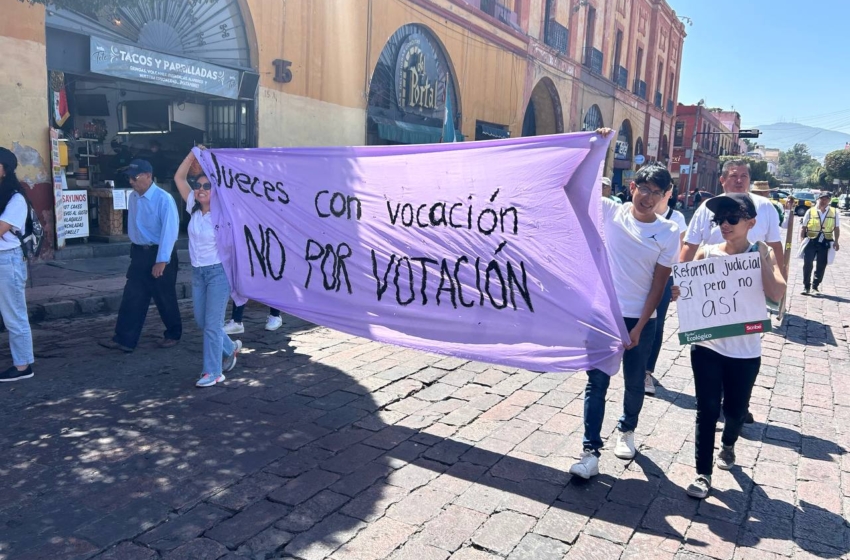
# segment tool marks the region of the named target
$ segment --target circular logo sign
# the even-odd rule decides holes
[[[398,105],[403,111],[434,116],[445,104],[445,78],[440,76],[441,72],[437,53],[431,43],[423,34],[413,33],[406,38],[400,47],[396,67],[396,82],[398,97]]]
[[[642,165],[645,161],[645,156],[641,154],[639,154],[634,157],[634,161],[636,165]]]

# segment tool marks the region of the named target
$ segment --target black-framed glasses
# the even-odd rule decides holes
[[[200,182],[192,182],[190,185],[193,191],[194,190],[198,190],[202,188],[203,190],[210,191],[212,187],[210,182],[198,183]]]
[[[643,196],[650,196],[654,198],[659,199],[665,195],[665,191],[661,190],[654,190],[644,185],[642,185],[637,187],[638,192]]]

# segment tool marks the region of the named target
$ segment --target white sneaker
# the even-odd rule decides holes
[[[598,469],[599,458],[590,450],[586,450],[582,452],[579,461],[571,466],[569,470],[570,474],[584,479],[588,479],[599,474],[599,467]]]
[[[278,329],[282,326],[282,318],[279,316],[275,316],[269,315],[265,327],[265,331],[274,331]]]
[[[656,388],[651,373],[647,371],[645,378],[645,386],[644,390],[646,395],[654,395],[656,392]]]
[[[634,431],[628,432],[619,432],[618,439],[614,451],[614,455],[621,459],[628,460],[633,459],[636,453],[634,442]]]
[[[240,322],[238,323],[231,319],[224,326],[224,330],[226,334],[230,335],[235,334],[239,334],[244,333],[244,328],[243,323]]]

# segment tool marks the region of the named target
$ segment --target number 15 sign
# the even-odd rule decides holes
[[[674,284],[680,287],[680,296],[678,301],[679,337],[680,344],[690,344],[707,340],[732,337],[765,332],[770,330],[771,324],[767,314],[761,274],[761,258],[758,252],[747,253],[677,264],[673,266]]]

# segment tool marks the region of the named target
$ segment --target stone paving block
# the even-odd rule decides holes
[[[457,389],[455,386],[444,383],[437,382],[416,393],[416,397],[421,400],[432,402],[441,401],[450,397]]]
[[[439,514],[443,507],[452,501],[456,496],[447,492],[432,489],[427,486],[416,490],[388,508],[386,515],[391,518],[415,525],[421,525]]]
[[[497,486],[494,479],[486,477],[480,481],[474,484],[454,500],[454,504],[489,515],[498,509],[503,501],[507,498],[506,493]]]
[[[322,463],[321,466],[325,470],[345,475],[354,472],[361,467],[369,463],[383,454],[383,450],[363,444],[355,444],[336,456]]]
[[[281,550],[293,538],[292,534],[274,527],[270,527],[250,539],[244,544],[238,548],[237,554],[258,560],[265,560]]]
[[[508,560],[562,560],[564,556],[569,550],[570,546],[562,542],[533,533],[527,533],[508,557]]]
[[[233,517],[222,522],[205,532],[205,536],[223,544],[229,548],[234,549],[244,542],[273,524],[291,511],[290,507],[264,500],[247,508]]]
[[[652,533],[644,532],[636,532],[632,537],[626,546],[620,560],[673,560],[680,546],[680,540]]]
[[[271,464],[264,468],[264,471],[281,477],[294,477],[299,475],[314,468],[320,463],[328,459],[333,456],[333,452],[310,445],[308,445],[289,455],[284,459]]]
[[[95,560],[151,560],[158,557],[157,551],[129,542],[125,542],[116,546],[97,556]]]
[[[386,450],[392,449],[415,434],[409,429],[396,426],[387,426],[363,441],[364,444]]]
[[[445,472],[428,484],[430,488],[447,492],[458,496],[464,493],[476,481],[486,472],[487,468],[482,466],[462,461],[453,465]]]
[[[564,560],[600,560],[610,558],[619,558],[623,551],[623,546],[605,540],[596,538],[588,535],[582,535],[572,547],[564,558]]]
[[[417,529],[417,527],[390,518],[384,517],[358,533],[352,540],[345,544],[333,555],[341,560],[370,560],[384,558],[405,542]]]
[[[15,556],[24,560],[31,559],[37,560],[46,559],[60,558],[64,560],[82,560],[89,557],[98,550],[97,546],[85,540],[74,537],[57,537],[50,538],[46,543],[42,538],[43,544],[33,549],[27,550],[21,554]]]
[[[169,551],[198,536],[217,523],[231,516],[231,513],[223,509],[207,504],[200,504],[184,514],[171,519],[137,538],[138,542],[160,551]]]
[[[688,528],[684,545],[685,550],[720,560],[732,560],[734,553],[738,533],[739,525],[713,520],[708,522],[696,521]]]
[[[426,524],[417,539],[422,543],[452,552],[460,548],[489,517],[485,514],[455,505],[450,505],[437,516]]]
[[[620,544],[626,544],[639,526],[641,520],[646,510],[638,507],[633,507],[612,502],[608,502],[597,512],[587,525],[585,533],[609,541]]]
[[[330,486],[340,479],[341,475],[318,469],[314,469],[300,475],[269,495],[269,499],[274,501],[293,506],[300,504],[322,490]]]
[[[526,480],[520,483],[506,481],[500,485],[500,489],[505,493],[505,498],[501,504],[501,508],[510,510],[525,514],[540,519],[555,501],[561,491],[561,486],[538,480]]]
[[[453,560],[499,560],[500,557],[490,553],[470,547],[461,549],[450,557]]]
[[[351,497],[355,496],[381,479],[387,476],[393,471],[392,467],[378,461],[374,461],[364,465],[355,471],[349,474],[330,486],[330,490]]]
[[[656,498],[650,506],[642,522],[642,527],[658,533],[682,537],[696,513],[698,503],[684,495],[681,499],[662,497]]]
[[[228,549],[219,543],[213,540],[205,538],[194,539],[171,551],[163,556],[163,560],[217,560],[228,554]]]
[[[318,447],[337,453],[372,436],[374,432],[356,427],[350,427],[339,431],[330,433],[314,443]]]
[[[568,544],[574,543],[594,513],[593,509],[556,501],[534,527],[534,533],[553,538]]]
[[[838,514],[813,506],[801,504],[801,508],[795,512],[793,536],[797,539],[804,539],[827,545],[836,549],[844,548],[846,552],[850,552],[848,538],[848,529],[840,509]]]
[[[315,526],[310,530],[295,537],[284,549],[284,557],[295,557],[307,560],[321,560],[325,558],[351,539],[366,526],[362,521],[340,514],[334,514]]]
[[[406,489],[382,483],[376,483],[349,502],[341,509],[341,513],[367,522],[372,522],[384,515],[388,507],[404,498],[410,492]]]
[[[758,514],[751,516],[744,524],[737,542],[738,546],[742,546],[779,554],[783,556],[791,556],[794,549],[792,538],[792,520]]]
[[[754,475],[754,482],[760,486],[770,486],[789,490],[793,490],[796,486],[796,470],[793,466],[769,462],[758,462],[755,468]]]
[[[478,530],[472,538],[474,544],[487,550],[503,555],[509,554],[513,549],[531,529],[537,521],[532,517],[508,511],[497,513],[489,518],[485,524]]]
[[[75,531],[76,535],[101,547],[106,547],[124,540],[134,538],[164,521],[168,516],[168,507],[150,498],[138,498],[128,502],[123,507],[91,524],[81,527]]]
[[[446,439],[429,448],[424,454],[425,458],[449,465],[456,463],[463,454],[472,448],[470,444],[450,439]]]
[[[445,465],[424,459],[418,459],[413,463],[409,464],[394,472],[389,474],[387,478],[387,483],[410,491],[426,484],[441,474],[446,469]]]
[[[414,541],[409,541],[400,549],[392,554],[388,560],[448,560],[449,553],[441,549]]]
[[[276,523],[276,528],[290,532],[301,532],[307,530],[320,521],[343,506],[350,498],[344,495],[333,492],[329,490],[324,490],[298,506],[284,518]]]
[[[267,473],[259,473],[242,480],[236,484],[216,494],[209,499],[210,503],[232,510],[237,511],[260,500],[270,493],[286,483],[286,479]]]

